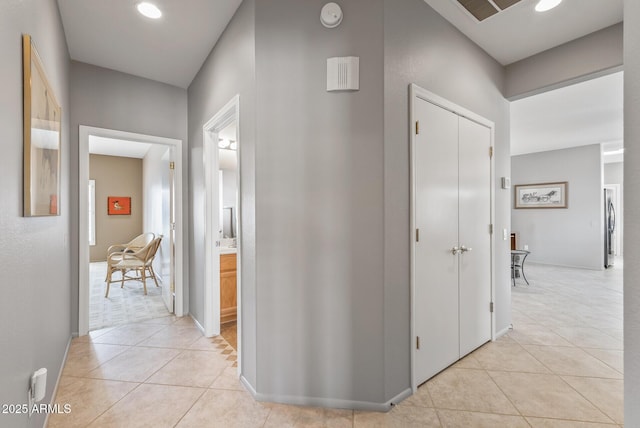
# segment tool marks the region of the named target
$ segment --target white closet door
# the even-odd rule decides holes
[[[460,357],[462,357],[491,339],[491,315],[490,311],[491,293],[491,244],[490,237],[491,193],[491,164],[489,152],[491,143],[491,129],[460,116],[459,127],[459,181],[459,227],[460,245],[469,250],[460,252]]]
[[[414,378],[419,385],[459,359],[458,276],[458,256],[451,252],[458,244],[458,115],[417,98],[414,109],[414,115],[419,124],[419,132],[416,136],[413,153],[415,184],[415,223],[419,233],[419,241],[415,244],[414,265],[414,300],[415,318],[414,331],[420,344],[414,355]]]

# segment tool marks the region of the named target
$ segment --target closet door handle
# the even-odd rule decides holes
[[[453,255],[457,255],[461,250],[459,247],[455,246],[450,250]]]
[[[460,251],[463,253],[470,251],[472,251],[472,248],[468,248],[463,245],[462,247],[461,245]]]

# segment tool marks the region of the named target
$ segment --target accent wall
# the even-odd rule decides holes
[[[142,176],[142,159],[90,154],[90,179],[95,180],[95,188],[96,246],[90,246],[90,262],[106,261],[108,246],[126,243],[143,232],[143,199]],[[107,200],[108,196],[126,196],[131,197],[131,215],[109,215],[107,211]]]

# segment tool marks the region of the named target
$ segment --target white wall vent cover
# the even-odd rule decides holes
[[[355,91],[359,90],[359,57],[350,56],[352,57],[336,57],[327,59],[327,91],[347,91],[351,90]]]

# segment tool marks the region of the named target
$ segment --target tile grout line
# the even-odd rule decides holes
[[[192,404],[184,413],[173,426],[174,428],[177,427],[184,418],[202,398],[206,393],[209,389],[203,389],[202,393],[196,398]]]

